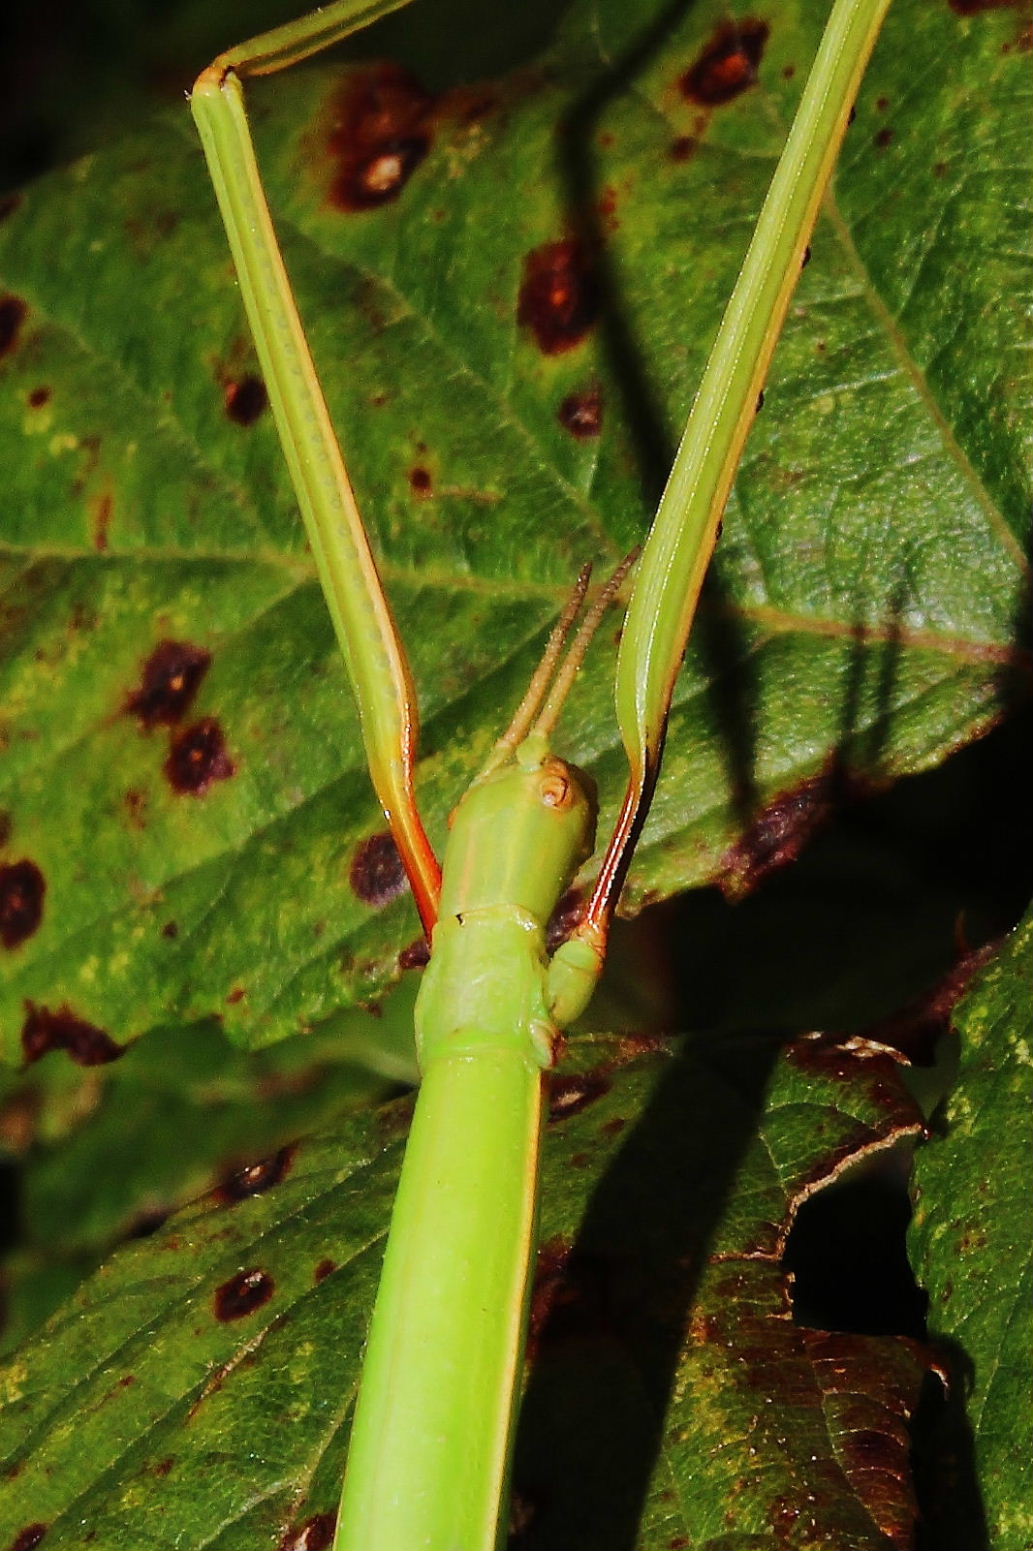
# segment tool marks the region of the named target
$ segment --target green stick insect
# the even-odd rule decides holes
[[[599,595],[562,665],[563,645],[585,598],[589,574],[583,572],[522,705],[482,771],[454,811],[442,875],[413,795],[418,720],[413,687],[310,356],[263,192],[243,105],[242,80],[287,68],[398,8],[407,0],[344,0],[221,55],[195,84],[192,106],[213,178],[283,447],[358,705],[370,774],[402,856],[432,950],[415,1013],[422,1078],[367,1347],[335,1540],[336,1551],[490,1551],[504,1535],[510,1446],[519,1391],[526,1308],[535,1247],[536,1184],[545,1074],[554,1060],[562,1027],[585,1010],[605,957],[608,930],[655,785],[673,689],[722,513],[823,194],[888,0],[837,0],[700,387],[639,566],[617,658],[616,711],[631,770],[623,806],[580,926],[549,960],[544,943],[547,918],[593,847],[594,802],[580,773],[550,752],[549,737],[598,619],[623,580],[625,565]],[[388,165],[368,173],[391,179]]]

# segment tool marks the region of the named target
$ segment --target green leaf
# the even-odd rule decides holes
[[[795,1326],[779,1259],[797,1205],[857,1159],[906,1142],[921,1122],[886,1055],[850,1056],[813,1038],[787,1050],[757,1039],[693,1039],[680,1048],[600,1036],[577,1042],[569,1069],[554,1081],[544,1172],[543,1246],[534,1301],[529,1389],[515,1472],[520,1547],[580,1548],[633,1543],[658,1551],[680,1535],[706,1551],[769,1544],[773,1525],[803,1545],[882,1551],[902,1545],[911,1516],[906,1424],[924,1363],[902,1340],[828,1334]],[[7,1484],[0,1513],[0,1544],[41,1523],[48,1547],[176,1545],[232,1551],[304,1545],[303,1527],[335,1511],[357,1368],[409,1112],[405,1101],[300,1144],[272,1188],[232,1206],[211,1196],[113,1257],[3,1372]]]
[[[114,1064],[84,1071],[70,1062],[52,1059],[32,1065],[21,1076],[0,1075],[0,1137],[20,1163],[18,1247],[5,1266],[2,1350],[11,1350],[40,1324],[119,1240],[151,1232],[173,1209],[214,1186],[232,1199],[268,1188],[288,1165],[294,1142],[357,1105],[382,1101],[396,1081],[416,1082],[412,1008],[419,981],[410,974],[377,1017],[354,1010],[326,1023],[318,1034],[283,1041],[271,1049],[246,1054],[229,1043],[217,1023],[154,1028]]]
[[[0,783],[6,827],[0,1035],[9,1060],[56,1044],[98,1059],[157,1025],[221,1016],[231,1038],[254,1049],[379,995],[418,928],[406,898],[359,899],[350,876],[364,843],[383,827],[364,774],[355,718],[288,489],[190,125],[184,112],[26,193],[0,225],[3,660]],[[714,109],[687,100],[684,83],[727,18],[716,0],[677,16],[582,0],[540,62],[476,87],[463,85],[463,37],[455,36],[451,80],[425,94],[404,71],[305,69],[255,92],[255,127],[292,273],[422,693],[425,728],[422,795],[434,837],[522,687],[556,605],[586,556],[608,564],[643,532],[816,43],[825,7],[809,3],[768,14],[756,84]],[[933,764],[999,719],[1022,685],[1011,663],[1030,508],[1022,359],[1028,235],[1011,194],[1029,147],[1023,105],[1029,86],[1013,11],[957,12],[898,0],[876,54],[730,507],[708,600],[681,682],[662,784],[631,883],[629,904],[714,878],[736,893],[792,854],[849,781],[883,781]],[[605,835],[625,779],[608,697],[613,655],[602,639],[580,684],[562,747],[599,778]],[[372,80],[424,156],[394,203],[355,210],[356,136]],[[559,282],[583,289],[558,353],[525,282],[560,254]],[[175,661],[190,663],[186,693],[169,693]]]
[[[988,1544],[1006,1551],[1026,1545],[1033,1539],[1033,1419],[1030,1400],[1033,1377],[1033,1262],[1029,1231],[1028,1170],[1033,1141],[1033,1031],[1029,995],[1033,958],[1033,920],[1028,916],[992,964],[977,978],[952,1019],[961,1040],[960,1068],[938,1132],[918,1156],[915,1171],[915,1217],[911,1236],[918,1277],[930,1293],[929,1333],[943,1342],[959,1412],[967,1412],[967,1424],[949,1417],[943,1429],[950,1458],[973,1452],[985,1517],[985,1531],[978,1516],[939,1526],[946,1551],[976,1543],[982,1529]]]

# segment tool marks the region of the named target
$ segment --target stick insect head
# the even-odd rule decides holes
[[[598,623],[632,562],[629,557],[599,593],[565,655],[564,647],[587,593],[591,567],[584,567],[547,645],[543,659],[509,728],[498,742],[483,771],[455,810],[447,854],[441,913],[477,908],[506,900],[526,910],[539,921],[546,921],[577,869],[593,850],[597,807],[595,785],[590,776],[550,752],[550,736]]]

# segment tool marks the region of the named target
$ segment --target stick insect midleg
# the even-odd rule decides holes
[[[671,474],[639,563],[618,657],[615,708],[631,769],[625,799],[581,924],[550,960],[544,947],[544,923],[592,844],[592,801],[578,772],[550,752],[549,737],[591,633],[623,574],[599,595],[563,665],[558,661],[589,581],[583,573],[523,705],[454,813],[443,877],[419,815],[413,785],[418,719],[412,683],[309,354],[261,185],[243,106],[242,79],[283,69],[397,9],[407,0],[343,0],[220,56],[198,79],[192,99],[284,450],[359,708],[370,774],[399,847],[433,951],[416,1010],[422,1079],[367,1348],[335,1541],[336,1551],[489,1551],[505,1533],[507,1474],[534,1244],[536,1181],[544,1073],[553,1060],[560,1029],[586,1007],[605,956],[608,930],[655,785],[673,689],[720,519],[820,203],[888,0],[837,0],[699,390]]]

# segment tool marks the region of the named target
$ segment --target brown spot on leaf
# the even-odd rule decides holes
[[[124,1052],[125,1047],[116,1043],[106,1031],[77,1016],[67,1004],[54,1011],[26,1000],[26,1015],[21,1037],[26,1064],[34,1063],[53,1050],[64,1049],[76,1064],[86,1067],[106,1064],[119,1058]]]
[[[8,354],[16,347],[21,327],[27,312],[26,304],[19,298],[9,294],[0,297],[0,358]]]
[[[549,1083],[549,1107],[548,1116],[550,1123],[562,1121],[580,1112],[605,1095],[611,1089],[611,1078],[603,1071],[592,1071],[551,1077]]]
[[[170,1456],[165,1458],[154,1465],[152,1473],[155,1477],[162,1478],[166,1477],[171,1471],[175,1463],[175,1458]]]
[[[806,268],[811,259],[812,253],[810,245],[807,245],[804,250],[801,261],[801,269]]]
[[[374,907],[381,907],[402,893],[408,885],[403,863],[393,836],[388,831],[373,835],[359,847],[352,861],[349,873],[349,881],[354,892],[363,902]]]
[[[561,425],[576,439],[582,441],[596,437],[601,433],[603,403],[601,391],[596,385],[570,394],[564,399],[559,408],[557,417]]]
[[[433,100],[416,79],[396,64],[382,63],[351,72],[334,104],[334,122],[326,147],[337,165],[330,188],[330,200],[338,209],[356,212],[374,209],[398,197],[431,146],[430,112]]]
[[[546,944],[548,952],[552,954],[570,937],[583,918],[586,905],[586,900],[582,891],[576,888],[570,888],[563,894],[553,910],[546,927]]]
[[[191,643],[167,640],[158,644],[143,666],[140,685],[126,700],[125,713],[137,717],[145,730],[160,724],[173,725],[181,719],[192,703],[211,662],[211,653]]]
[[[178,923],[174,920],[170,920],[163,924],[161,931],[161,935],[166,939],[173,940],[177,938],[179,934],[179,928]]]
[[[179,793],[200,796],[215,782],[231,778],[235,773],[235,767],[228,755],[221,726],[215,718],[207,717],[190,726],[174,738],[164,768],[171,785]]]
[[[318,1284],[324,1280],[337,1269],[336,1262],[328,1257],[323,1259],[316,1265],[313,1275],[314,1282]]]
[[[21,1530],[10,1544],[9,1551],[31,1551],[41,1544],[47,1532],[48,1524],[41,1522],[34,1522]]]
[[[680,163],[688,161],[694,156],[699,144],[698,140],[691,136],[685,135],[677,138],[672,142],[669,148],[669,155],[672,160]]]
[[[433,484],[431,473],[425,467],[415,466],[409,472],[409,481],[410,487],[415,495],[422,498],[432,494]]]
[[[33,389],[28,396],[28,403],[31,408],[40,408],[45,406],[49,402],[52,397],[52,389],[44,385],[40,385]]]
[[[687,99],[704,107],[717,107],[732,101],[756,82],[769,30],[765,21],[746,19],[723,22],[714,33],[703,51],[679,82],[681,92]]]
[[[399,952],[398,967],[403,970],[422,968],[430,962],[430,945],[426,937],[421,936]]]
[[[538,1251],[530,1305],[526,1359],[532,1363],[537,1355],[541,1334],[550,1316],[569,1290],[567,1283],[567,1269],[572,1253],[572,1242],[565,1237],[557,1235],[541,1245]]]
[[[950,0],[951,9],[957,14],[963,16],[971,16],[987,11],[1017,7],[1021,0]]]
[[[246,374],[240,380],[227,382],[224,394],[225,413],[233,422],[244,427],[253,425],[268,406],[268,394],[264,382],[256,374]]]
[[[328,1512],[315,1515],[296,1528],[289,1529],[279,1546],[277,1551],[326,1551],[331,1546],[336,1527],[336,1513]]]
[[[738,899],[749,893],[770,873],[796,859],[810,838],[830,816],[832,809],[832,779],[824,772],[777,796],[759,813],[748,829],[723,858],[723,875],[720,881],[721,890],[729,899]]]
[[[882,149],[888,147],[894,141],[894,130],[890,127],[886,126],[879,130],[874,138],[874,143],[876,147]]]
[[[220,1182],[214,1193],[225,1202],[232,1203],[263,1193],[282,1182],[289,1172],[295,1155],[295,1147],[288,1146],[269,1156],[251,1162],[229,1172]]]
[[[542,352],[548,355],[560,354],[580,344],[595,323],[599,309],[599,293],[593,272],[582,245],[574,239],[544,244],[525,256],[517,313],[519,323],[532,331]]]
[[[109,532],[114,509],[114,498],[110,492],[103,492],[91,505],[91,519],[93,534],[93,543],[96,550],[102,553],[107,550],[109,541]]]
[[[0,867],[0,940],[5,948],[14,950],[34,934],[42,920],[46,883],[43,873],[33,861],[25,859]]]
[[[275,1292],[275,1280],[265,1271],[259,1268],[251,1268],[240,1273],[223,1284],[216,1290],[214,1301],[214,1312],[217,1319],[224,1322],[232,1321],[248,1316],[268,1302]]]

